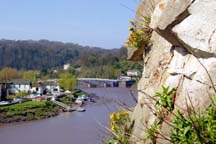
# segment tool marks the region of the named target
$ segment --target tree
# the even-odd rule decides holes
[[[60,74],[60,78],[58,82],[60,86],[61,87],[65,89],[66,90],[68,90],[73,91],[71,90],[75,89],[76,85],[76,77],[70,73],[68,72],[62,72],[64,73]]]
[[[23,79],[32,81],[33,82],[37,81],[38,72],[36,71],[27,71],[23,72]]]
[[[28,95],[28,92],[24,91],[21,91],[15,95],[18,97],[23,97]]]
[[[13,79],[20,78],[20,76],[16,69],[11,68],[7,67],[3,68],[0,72],[0,81],[5,81]]]

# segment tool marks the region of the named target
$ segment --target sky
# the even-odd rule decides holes
[[[125,41],[129,33],[128,28],[129,24],[128,20],[135,18],[135,12],[129,9],[135,10],[138,5],[139,0],[0,0],[0,39],[23,40],[30,40],[28,39],[36,40],[45,39],[55,41],[70,42],[77,43],[81,45],[95,46],[105,48],[107,49],[112,48],[118,48],[124,45],[124,41]]]

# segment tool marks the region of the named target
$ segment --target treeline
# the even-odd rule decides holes
[[[114,78],[125,72],[129,69],[142,69],[142,66],[136,63],[128,62],[126,60],[127,54],[127,50],[123,47],[119,49],[113,49],[109,50],[95,47],[82,46],[77,44],[72,43],[68,43],[56,42],[45,40],[36,41],[30,40],[21,41],[7,40],[0,40],[0,69],[5,67],[9,67],[24,71],[31,70],[39,70],[44,75],[53,75],[52,70],[57,69],[61,69],[64,64],[68,63],[72,64],[71,65],[70,71],[78,76],[87,77],[95,77],[110,78]],[[75,70],[80,67],[79,71]]]
[[[27,69],[36,70],[34,69],[40,70],[44,68],[49,68],[61,66],[66,63],[73,63],[77,61],[82,57],[90,57],[87,55],[91,55],[105,53],[110,50],[99,49],[101,48],[89,47],[84,47],[77,44],[69,43],[56,42],[52,42],[47,40],[34,41],[30,40],[23,41],[5,40],[0,40],[0,68],[7,67],[12,67],[18,69]]]

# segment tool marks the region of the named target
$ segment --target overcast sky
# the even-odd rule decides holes
[[[78,43],[82,45],[96,46],[106,48],[118,48],[122,46],[128,34],[129,19],[134,19],[136,13],[131,11],[128,8],[135,10],[138,4],[139,0],[0,0],[0,38],[18,40],[22,40],[31,39],[35,40],[44,39],[67,42],[71,42]]]

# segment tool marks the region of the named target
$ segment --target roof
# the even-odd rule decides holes
[[[54,81],[47,81],[42,83],[44,84],[42,85],[47,86],[57,86],[57,83]]]
[[[8,80],[7,81],[3,80],[4,81],[0,81],[0,84],[12,84],[12,82]]]
[[[27,85],[31,84],[31,81],[22,79],[14,79],[12,80],[6,80],[0,81],[0,84],[23,84]]]
[[[138,70],[129,70],[126,72],[141,72]]]
[[[35,83],[34,84],[33,82],[32,87],[38,87],[51,86],[57,86],[57,83],[54,81],[40,81]]]
[[[43,83],[39,82],[38,83],[34,83],[33,82],[32,87],[43,87],[44,86]]]
[[[12,82],[10,83],[17,84],[30,85],[31,83],[31,81],[30,80],[18,79],[14,79],[10,81]]]

